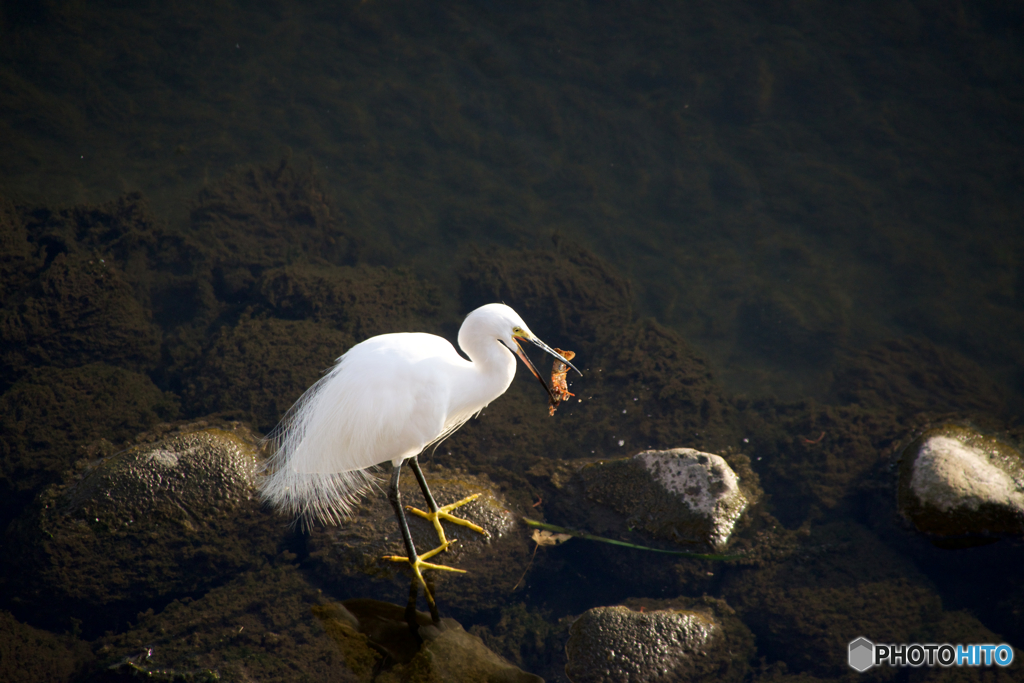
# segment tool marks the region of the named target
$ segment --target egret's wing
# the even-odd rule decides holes
[[[397,461],[414,456],[446,429],[445,413],[451,388],[450,378],[435,361],[439,355],[458,357],[451,345],[441,338],[420,334],[401,334],[376,337],[355,347],[340,358],[334,367],[299,399],[268,439],[276,450],[268,465],[274,472],[263,481],[263,498],[288,511],[327,522],[339,522],[374,478],[367,469],[387,461]]]

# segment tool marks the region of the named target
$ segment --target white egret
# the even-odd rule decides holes
[[[441,508],[436,504],[416,459],[428,447],[438,444],[507,390],[516,372],[515,352],[551,395],[551,391],[517,341],[530,341],[579,372],[571,363],[535,336],[516,312],[504,304],[488,304],[469,313],[459,330],[458,343],[470,360],[465,360],[446,339],[426,333],[387,333],[359,343],[338,358],[333,368],[299,398],[268,438],[276,449],[268,464],[270,474],[261,481],[261,497],[275,507],[307,521],[339,524],[372,480],[372,467],[390,461],[393,467],[388,496],[396,514],[408,557],[387,557],[392,560],[408,562],[432,605],[434,601],[420,571],[425,568],[462,571],[424,561],[449,548],[440,520],[462,524],[486,535],[483,529],[449,513],[478,497],[479,493]],[[422,489],[429,511],[409,510],[433,522],[441,545],[418,556],[404,516],[399,489],[399,473],[407,460]]]

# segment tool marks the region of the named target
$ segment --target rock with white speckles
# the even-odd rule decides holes
[[[199,423],[186,424],[168,433],[143,435],[139,444],[90,465],[69,483],[51,487],[41,494],[32,510],[12,525],[14,578],[18,599],[28,604],[55,606],[59,614],[34,613],[39,623],[65,623],[68,615],[82,620],[83,633],[107,631],[145,606],[201,592],[244,570],[254,568],[276,554],[288,527],[262,510],[255,488],[258,464],[256,436],[239,423]]]
[[[753,638],[725,602],[712,599],[694,600],[680,598],[660,606],[655,601],[644,611],[621,605],[591,608],[572,624],[566,648],[567,662],[565,672],[572,683],[631,683],[682,682],[702,680],[740,681],[748,671],[748,660],[753,651]],[[635,607],[644,600],[627,601]]]
[[[1005,441],[960,425],[945,425],[925,432],[904,450],[900,459],[898,498],[901,512],[920,531],[941,544],[958,539],[983,541],[1024,534],[1024,458],[1019,450]]]
[[[628,517],[630,527],[644,530],[654,537],[685,544],[698,543],[720,551],[727,545],[737,523],[751,503],[752,492],[744,489],[739,478],[722,457],[688,448],[642,452],[631,458],[597,462],[580,471],[587,497],[593,501],[607,506]]]

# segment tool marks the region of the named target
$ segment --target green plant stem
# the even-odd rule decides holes
[[[698,559],[713,560],[729,560],[742,559],[742,555],[705,554],[653,548],[598,536],[580,531],[545,523],[524,517],[523,521],[530,527],[568,535],[575,537],[636,549]]]

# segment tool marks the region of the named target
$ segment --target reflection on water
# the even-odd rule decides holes
[[[356,528],[298,534],[264,510],[245,508],[274,538],[241,563],[224,562],[211,519],[186,506],[175,519],[179,560],[167,563],[152,538],[124,526],[95,584],[76,580],[103,525],[57,502],[99,458],[163,438],[176,419],[234,420],[264,433],[332,360],[360,339],[391,330],[422,330],[454,338],[463,314],[489,300],[510,303],[548,343],[575,350],[585,377],[570,379],[571,400],[550,417],[542,390],[524,379],[423,462],[430,477],[482,479],[515,513],[567,525],[586,518],[592,533],[651,546],[637,526],[572,488],[583,460],[630,456],[648,448],[690,447],[720,455],[765,496],[745,517],[733,543],[743,562],[686,560],[579,540],[535,549],[524,527],[495,584],[479,592],[448,579],[438,589],[448,614],[512,664],[550,679],[562,678],[570,619],[595,606],[708,597],[726,602],[757,641],[751,663],[734,674],[767,679],[803,673],[827,679],[845,675],[845,644],[860,635],[877,642],[1024,642],[1019,540],[939,551],[897,513],[895,466],[902,448],[931,426],[965,423],[1019,445],[1024,325],[1021,87],[1024,15],[1012,4],[663,3],[574,5],[301,3],[135,5],[40,2],[5,3],[0,14],[0,278],[0,515],[6,530],[0,626],[34,664],[37,680],[64,680],[161,645],[168,671],[319,678],[346,660],[309,608],[358,596],[404,604],[407,585],[345,562]]]

